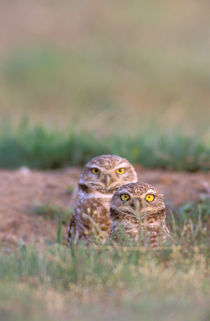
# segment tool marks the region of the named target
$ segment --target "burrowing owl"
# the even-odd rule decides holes
[[[166,223],[166,216],[165,205],[163,200],[163,196],[156,188],[151,185],[138,183],[132,183],[121,186],[114,194],[112,198],[110,208],[111,228],[110,235],[114,240],[118,241],[124,237],[122,236],[126,234],[134,241],[140,240],[145,245],[150,245],[155,246],[159,244],[159,241],[164,241],[170,235]]]
[[[77,190],[76,203],[69,223],[67,235],[68,240],[70,243],[73,239],[75,243],[80,239],[88,241],[93,235],[98,233],[105,238],[107,238],[109,234],[111,225],[109,213],[110,205],[110,201],[113,194],[120,186],[126,183],[137,181],[137,175],[132,165],[125,159],[115,155],[101,155],[90,160],[84,167],[80,176]]]

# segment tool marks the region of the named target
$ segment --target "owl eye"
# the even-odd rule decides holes
[[[116,171],[116,173],[120,174],[124,174],[125,172],[125,168],[118,168]]]
[[[121,194],[120,197],[122,201],[128,201],[130,198],[131,197],[127,194]]]
[[[154,200],[155,196],[152,194],[147,194],[145,198],[148,202],[152,202]]]
[[[97,175],[101,172],[100,171],[98,168],[92,168],[91,170],[92,174]]]

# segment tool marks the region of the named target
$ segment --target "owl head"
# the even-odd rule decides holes
[[[112,193],[123,184],[137,182],[137,175],[134,168],[127,159],[120,157],[116,155],[101,155],[90,160],[84,167],[80,176],[79,185],[99,191]]]
[[[118,219],[123,218],[124,215],[128,215],[132,217],[136,217],[140,215],[141,218],[145,219],[153,217],[153,218],[160,213],[165,210],[165,205],[163,199],[163,195],[153,186],[148,184],[142,183],[131,183],[122,186],[115,192],[111,200],[110,211],[111,219],[115,219],[116,215]]]

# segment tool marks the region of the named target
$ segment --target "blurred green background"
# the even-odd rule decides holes
[[[152,124],[160,130],[181,130],[188,133],[198,131],[206,134],[210,115],[210,22],[209,18],[210,2],[205,0],[169,1],[165,0],[155,1],[148,0],[140,1],[108,1],[26,0],[6,1],[0,0],[0,118],[17,124],[26,115],[32,124],[43,124],[51,128],[73,128],[104,133],[133,133]]]
[[[210,2],[203,0],[172,1],[163,0],[123,1],[51,0],[24,0],[8,1],[0,0],[0,115],[1,133],[7,131],[7,136],[23,119],[27,119],[29,129],[40,126],[51,133],[59,130],[63,133],[70,132],[83,133],[80,140],[80,146],[85,133],[93,134],[96,138],[108,137],[137,137],[143,133],[144,138],[149,140],[157,135],[176,140],[171,144],[171,140],[167,141],[167,154],[171,155],[170,145],[180,159],[180,144],[176,137],[180,134],[191,138],[191,146],[197,138],[203,147],[193,147],[200,156],[204,149],[210,153],[210,129],[209,125],[210,113]],[[0,166],[25,164],[34,165],[22,156],[15,160],[25,138],[17,142],[17,133],[13,133],[12,143],[4,140],[0,145],[0,151],[4,158]],[[79,164],[98,153],[109,152],[120,153],[128,157],[127,153],[104,147],[81,157],[81,161],[77,162],[77,156],[73,155],[71,164]],[[66,161],[56,160],[55,165],[50,163],[47,167],[62,166]],[[138,154],[137,147],[141,147],[143,153],[148,152],[136,141],[134,155]],[[181,150],[188,154],[188,142],[181,145]],[[155,142],[149,151],[160,148],[161,142]],[[92,145],[100,145],[99,141],[88,144],[85,149],[90,150]],[[142,157],[129,157],[134,161],[142,161]],[[38,135],[33,132],[30,145],[34,145],[34,137]],[[30,157],[39,157],[36,148]],[[52,139],[48,137],[44,150]],[[204,166],[195,165],[194,170]],[[128,143],[124,149],[130,148]],[[164,152],[164,160],[168,157]],[[15,150],[16,155],[10,154]],[[67,154],[64,158],[69,159]],[[162,165],[157,162],[156,166]]]

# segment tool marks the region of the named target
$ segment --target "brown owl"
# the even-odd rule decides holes
[[[74,198],[76,202],[69,224],[67,234],[68,242],[74,241],[76,244],[79,239],[85,240],[87,243],[93,235],[97,235],[104,239],[106,239],[109,235],[111,223],[109,213],[110,205],[110,201],[113,194],[120,186],[126,183],[137,182],[137,175],[132,165],[125,159],[115,155],[101,155],[90,160],[84,167],[80,176],[76,194]]]
[[[123,236],[127,235],[129,239],[136,241],[139,240],[145,245],[157,246],[160,241],[164,241],[169,235],[169,231],[166,225],[166,216],[165,205],[163,200],[163,196],[156,188],[151,185],[140,183],[131,183],[122,186],[115,192],[112,198],[110,208],[111,228],[110,237],[117,241],[123,240]]]

